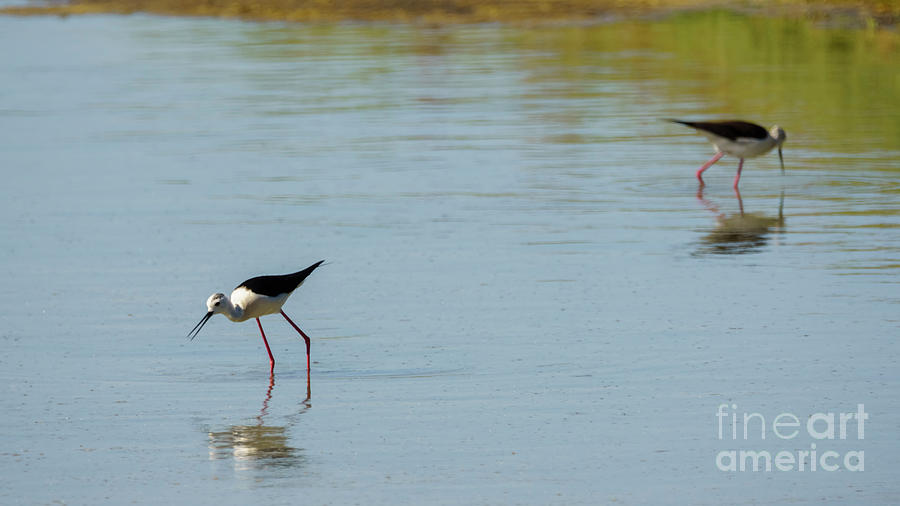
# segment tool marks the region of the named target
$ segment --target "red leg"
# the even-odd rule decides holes
[[[702,173],[710,167],[715,163],[722,157],[724,156],[724,152],[719,152],[696,172],[696,176],[698,180],[702,183],[703,182],[702,177]]]
[[[742,167],[744,159],[742,158],[741,157],[739,164],[739,165],[736,176],[735,176],[733,188],[737,190],[741,175]]]
[[[280,311],[282,315],[293,327],[303,338],[305,341],[307,352],[307,367],[308,373],[310,370],[310,339],[283,311]]]
[[[268,354],[270,359],[270,373],[273,373],[274,369],[275,361],[273,355],[267,342],[267,340],[260,322],[259,318],[256,318],[262,337],[264,343]]]
[[[734,191],[739,204],[740,215],[744,217],[744,210],[743,206],[742,199],[739,189],[735,186]]]

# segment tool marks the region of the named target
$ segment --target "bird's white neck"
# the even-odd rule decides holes
[[[223,309],[221,310],[222,314],[232,321],[241,322],[248,319],[244,317],[244,309],[237,305],[233,304],[231,300],[227,297],[222,300]]]

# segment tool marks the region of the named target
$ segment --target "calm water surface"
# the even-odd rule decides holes
[[[156,17],[0,18],[0,266],[5,288],[0,361],[0,502],[17,503],[594,504],[898,503],[900,454],[900,53],[895,35],[818,29],[797,21],[747,19],[725,14],[693,14],[654,22],[534,29],[476,26],[433,28],[381,25],[296,26]],[[278,363],[273,379],[253,322],[237,325],[217,316],[192,343],[183,338],[205,311],[205,298],[254,275],[296,270],[327,258],[284,308],[313,339],[311,383],[307,386],[303,343],[280,317],[263,319]],[[726,158],[710,169],[702,190],[692,174],[713,152],[703,138],[658,118],[743,118],[786,128],[784,177],[774,154],[746,162],[740,197],[730,189],[737,161]],[[719,471],[718,452],[730,450],[788,451],[807,463],[811,447],[840,454],[838,471]],[[851,419],[846,440],[813,439],[804,425],[814,413],[855,412],[862,403],[869,417],[861,440]],[[795,414],[804,426],[795,439],[761,438],[755,421],[743,440],[744,413]],[[850,471],[841,460],[852,451],[864,451],[864,471]],[[724,438],[719,440],[716,412],[725,403]],[[739,413],[733,441],[730,413]]]

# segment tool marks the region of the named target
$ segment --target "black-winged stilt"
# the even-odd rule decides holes
[[[697,178],[703,183],[702,173],[726,154],[740,158],[739,164],[733,187],[737,190],[740,179],[744,159],[760,156],[767,153],[777,146],[783,174],[784,168],[782,152],[782,145],[786,139],[786,132],[777,125],[767,131],[764,127],[753,123],[735,120],[723,121],[695,122],[669,119],[669,121],[692,127],[711,141],[717,149],[716,155],[700,168],[696,173]]]
[[[270,372],[274,371],[274,359],[258,317],[279,312],[305,340],[307,355],[307,371],[310,371],[310,339],[281,309],[289,297],[324,260],[322,260],[300,271],[290,274],[261,276],[248,279],[234,289],[230,297],[218,292],[210,296],[207,301],[208,312],[189,333],[188,337],[193,340],[206,323],[214,314],[221,313],[233,322],[242,322],[252,318],[256,319],[265,346],[270,359]]]

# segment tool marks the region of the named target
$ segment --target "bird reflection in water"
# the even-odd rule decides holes
[[[233,459],[236,470],[252,470],[256,469],[297,467],[303,464],[302,450],[290,446],[288,430],[297,422],[297,418],[309,409],[311,396],[310,383],[307,382],[306,398],[302,400],[298,411],[287,417],[287,425],[265,425],[274,386],[274,375],[271,375],[265,397],[255,424],[231,426],[224,430],[208,432],[209,455],[211,460]]]
[[[703,183],[698,186],[697,199],[710,211],[716,215],[716,228],[701,238],[703,243],[696,253],[701,255],[708,254],[740,254],[756,252],[760,251],[768,242],[772,232],[784,232],[785,220],[783,212],[784,200],[784,191],[781,192],[777,216],[767,216],[761,213],[749,213],[745,212],[740,192],[735,188],[735,192],[740,212],[730,215],[722,212],[716,204],[703,196]]]

